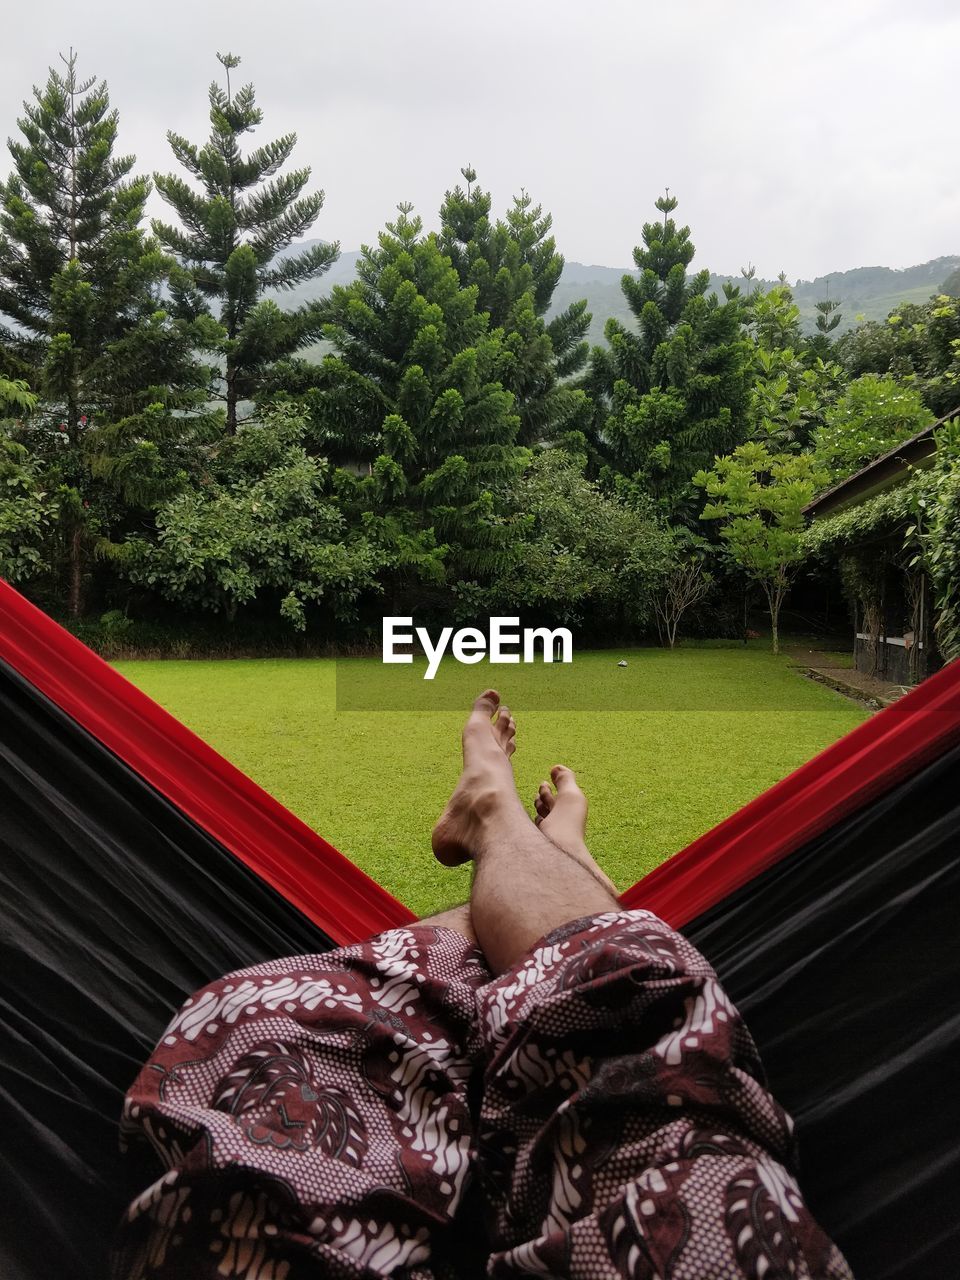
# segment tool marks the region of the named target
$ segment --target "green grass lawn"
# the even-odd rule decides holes
[[[798,673],[787,658],[744,647],[580,652],[570,668],[444,665],[429,693],[440,711],[337,711],[337,664],[333,660],[123,661],[118,669],[274,795],[419,914],[438,909],[467,895],[469,872],[439,868],[430,855],[429,832],[459,773],[459,732],[468,698],[490,683],[499,688],[518,716],[518,750],[514,760],[520,794],[529,801],[551,765],[561,761],[575,768],[591,803],[589,841],[597,859],[622,889],[860,722],[866,714],[858,706]],[[378,659],[352,659],[349,687],[384,688],[385,670]],[[420,679],[413,668],[389,668],[409,679]]]

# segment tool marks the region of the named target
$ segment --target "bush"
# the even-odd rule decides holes
[[[814,449],[817,457],[830,471],[835,482],[848,476],[933,422],[933,415],[925,406],[918,391],[902,384],[893,378],[866,374],[851,383],[835,405],[827,411],[825,425],[814,432]]]

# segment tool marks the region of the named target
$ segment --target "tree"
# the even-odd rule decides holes
[[[501,330],[491,327],[488,314],[479,308],[477,285],[465,287],[434,234],[424,234],[421,220],[402,204],[397,218],[380,234],[377,246],[363,248],[356,281],[331,291],[325,335],[338,352],[316,366],[288,365],[290,395],[304,397],[311,414],[310,448],[345,461],[338,483],[347,508],[402,559],[397,568],[416,577],[438,578],[443,556],[453,577],[493,576],[504,562],[505,533],[498,512],[499,499],[529,460],[529,452],[517,445],[519,422],[513,395],[506,389],[516,360]],[[278,395],[286,378],[274,379]]]
[[[816,357],[826,360],[832,351],[833,341],[830,336],[838,327],[842,320],[839,301],[827,298],[819,301],[815,304],[816,315],[816,332],[807,345],[808,350]]]
[[[899,384],[894,378],[866,374],[850,383],[835,404],[826,411],[824,423],[813,433],[813,448],[820,461],[837,480],[851,474],[901,441],[917,433],[933,421],[933,415],[925,406],[918,391],[912,386]]]
[[[274,411],[261,423],[240,428],[235,436],[226,436],[210,455],[205,475],[159,509],[157,542],[135,537],[124,546],[124,569],[133,583],[150,588],[176,604],[223,613],[232,622],[241,607],[257,601],[271,603],[296,630],[306,629],[308,606],[323,602],[333,618],[350,618],[361,591],[374,589],[381,558],[359,529],[349,530],[333,493],[329,465],[308,455],[302,447],[304,422],[291,412]]]
[[[835,362],[823,362],[820,358],[806,359],[789,348],[771,352],[758,347],[754,353],[753,366],[754,378],[750,401],[751,437],[778,451],[799,451],[809,448],[812,437],[824,424],[831,407],[836,401],[843,379],[842,370]]]
[[[684,615],[708,596],[714,585],[714,575],[707,569],[708,555],[712,549],[705,540],[697,538],[684,527],[668,530],[668,548],[658,575],[657,589],[652,596],[659,640],[671,649],[675,647],[680,623]]]
[[[458,611],[463,620],[474,621],[487,614],[521,613],[537,621],[577,625],[607,637],[647,625],[653,615],[654,595],[671,552],[671,540],[649,511],[640,511],[604,492],[584,474],[585,457],[572,455],[562,447],[538,452],[505,497],[502,516],[511,541],[511,554],[494,581],[483,587],[463,582],[457,583]]]
[[[709,271],[686,275],[695,252],[688,227],[678,227],[670,215],[678,202],[668,194],[655,202],[663,221],[643,225],[643,244],[633,250],[640,279],[625,274],[621,286],[637,326],[630,330],[612,318],[606,325],[607,348],[594,348],[585,388],[592,393],[596,406],[591,439],[601,464],[632,478],[640,488],[656,497],[668,515],[681,510],[688,499],[692,472],[744,437],[748,404],[748,346],[742,333],[743,303],[736,288],[730,287],[723,302],[715,295],[707,296]]]
[[[746,301],[744,310],[749,329],[759,348],[768,352],[797,351],[802,343],[799,308],[794,301],[793,291],[782,278],[779,283],[765,292],[756,286]]]
[[[23,379],[13,380],[0,376],[0,417],[5,417],[13,413],[27,414],[36,407],[38,396],[30,390],[28,385]]]
[[[57,514],[56,503],[45,490],[36,466],[26,449],[11,437],[9,423],[0,421],[0,577],[16,583],[33,577],[43,569],[42,545]],[[0,377],[0,418],[7,413],[26,413],[36,406],[36,397],[22,380],[13,381]]]
[[[39,408],[14,434],[28,449],[47,490],[58,493],[57,558],[66,562],[68,609],[74,616],[81,611],[84,575],[95,541],[123,525],[130,507],[149,507],[175,485],[182,458],[173,444],[209,430],[211,420],[201,410],[211,372],[194,355],[215,338],[209,323],[172,318],[161,301],[161,289],[173,264],[141,228],[151,184],[145,177],[131,177],[133,157],[114,155],[119,120],[104,83],[78,77],[76,54],[70,53],[63,73],[51,70],[45,88],[35,90],[19,123],[22,140],[8,143],[15,170],[0,188],[0,312],[14,322],[2,332],[7,368],[14,368],[42,398]]]
[[[576,301],[548,322],[544,321],[565,263],[550,232],[553,219],[525,191],[515,198],[504,219],[490,222],[491,195],[475,185],[477,173],[469,166],[461,170],[467,185],[447,192],[441,210],[440,249],[450,257],[463,286],[478,288],[478,308],[489,313],[491,326],[504,330],[504,342],[515,358],[503,385],[514,394],[520,425],[519,442],[537,445],[585,425],[589,411],[586,394],[565,381],[584,369],[590,350],[584,339],[592,319],[585,300]]]
[[[751,437],[778,451],[798,451],[808,447],[812,435],[824,422],[826,412],[836,399],[842,380],[842,369],[834,361],[826,361],[804,347],[799,327],[799,311],[787,286],[780,283],[765,293],[757,289],[747,299],[748,329],[752,342],[750,369],[751,381],[749,416]]]
[[[177,256],[185,271],[172,282],[179,314],[192,318],[212,313],[212,303],[219,302],[217,317],[225,332],[221,350],[225,366],[221,394],[226,406],[228,432],[237,429],[239,403],[255,397],[265,368],[317,339],[323,323],[320,305],[312,302],[284,312],[265,293],[290,289],[323,274],[339,255],[338,244],[317,244],[296,254],[283,252],[313,225],[323,205],[323,191],[303,195],[311,173],[305,167],[275,178],[293,153],[298,136],[291,132],[244,155],[239,140],[263,121],[251,83],[232,92],[229,73],[241,63],[233,54],[216,55],[226,73],[226,89],[213,82],[209,90],[211,134],[207,144],[200,149],[172,131],[166,136],[177,160],[201,189],[176,175],[155,175],[157,190],[178,215],[180,228],[156,220],[153,225],[157,239]]]
[[[700,519],[721,521],[720,536],[733,560],[749,578],[758,583],[766,596],[771,621],[773,653],[779,653],[779,614],[791,582],[805,554],[801,538],[804,526],[804,510],[825,478],[825,473],[811,454],[774,455],[762,444],[751,442],[737,447],[731,455],[716,458],[713,469],[698,472],[693,482],[704,490],[708,499]]]
[[[885,322],[869,321],[846,333],[836,342],[835,353],[852,379],[865,374],[888,375],[917,390],[935,417],[945,416],[960,404],[960,299],[940,294],[924,304],[906,303],[890,313]]]

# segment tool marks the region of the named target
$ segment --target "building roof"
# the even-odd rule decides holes
[[[804,514],[810,519],[823,517],[845,508],[856,505],[886,489],[894,487],[905,481],[912,470],[932,466],[936,450],[935,432],[941,426],[960,414],[959,407],[914,435],[903,441],[850,476],[822,492],[804,508]]]

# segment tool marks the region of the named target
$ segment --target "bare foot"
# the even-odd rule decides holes
[[[548,781],[541,782],[535,801],[536,825],[560,850],[582,863],[615,897],[619,894],[615,885],[603,872],[590,854],[585,842],[588,801],[577,783],[574,772],[566,766],[558,765],[551,770],[551,778],[556,789],[552,790]]]
[[[451,867],[474,857],[482,826],[503,810],[522,810],[517,794],[509,758],[515,749],[516,726],[508,707],[500,706],[499,693],[488,689],[475,702],[462,734],[463,770],[456,787],[432,833],[432,847],[438,861]]]

